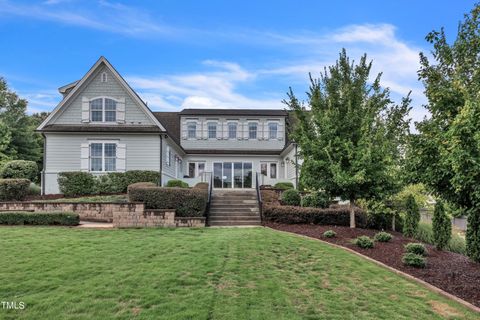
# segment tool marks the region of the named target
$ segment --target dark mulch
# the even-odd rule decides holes
[[[366,235],[372,237],[379,230],[363,229],[352,229],[348,227],[295,224],[294,225],[273,223],[268,222],[267,226],[276,229],[291,232],[316,238],[352,249],[364,255],[374,259],[394,268],[402,271],[427,282],[475,305],[480,307],[480,263],[475,263],[471,261],[465,256],[450,252],[436,250],[432,245],[426,245],[428,252],[426,268],[420,269],[403,265],[401,259],[404,252],[404,245],[411,242],[419,242],[405,237],[401,233],[395,232],[390,232],[394,237],[390,242],[386,243],[376,242],[374,249],[362,249],[351,243],[351,240],[361,235]],[[327,230],[334,230],[337,234],[337,238],[326,238],[321,235]]]
[[[30,195],[26,197],[24,201],[45,200],[54,200],[64,198],[64,195],[62,194],[50,194],[48,195]]]

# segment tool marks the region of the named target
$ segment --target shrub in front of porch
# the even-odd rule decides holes
[[[284,181],[286,182],[277,182],[274,186],[275,189],[281,189],[283,190],[294,189],[294,186],[292,182]]]
[[[207,191],[202,189],[152,187],[141,187],[130,186],[128,190],[129,201],[136,202],[144,202],[147,209],[175,209],[177,217],[188,217],[203,216],[205,213],[207,201]]]
[[[183,188],[187,188],[189,187],[188,183],[185,182],[177,179],[172,179],[174,180],[169,180],[166,185],[166,187],[170,188],[174,187]]]
[[[293,206],[279,206],[265,205],[263,209],[263,216],[267,221],[290,224],[310,224],[329,225],[350,226],[350,214],[348,206],[340,206],[322,209],[322,208],[301,207]],[[366,217],[363,211],[358,208],[355,211],[356,224],[360,227],[366,227]]]

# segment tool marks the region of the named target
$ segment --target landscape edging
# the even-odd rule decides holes
[[[320,239],[307,236],[291,232],[276,229],[269,227],[267,227],[275,231],[297,236],[318,241],[336,248],[339,248],[363,258],[380,266],[401,276],[405,278],[416,282],[422,285],[428,289],[443,296],[447,298],[455,301],[467,308],[475,312],[480,313],[480,308],[462,299],[439,288],[425,281],[399,270],[389,266],[379,261],[364,255],[356,251],[346,247],[325,241]]]

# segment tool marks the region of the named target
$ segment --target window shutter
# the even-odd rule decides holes
[[[228,139],[228,123],[229,122],[225,121],[222,123],[223,127],[223,139],[226,140]]]
[[[126,170],[126,144],[124,144],[118,143],[117,146],[116,163],[116,167],[118,172],[125,172]]]
[[[81,157],[80,166],[81,171],[89,171],[89,144],[87,143],[82,143],[81,146],[81,152],[80,159]]]
[[[184,140],[187,139],[188,128],[187,123],[186,121],[182,121],[181,124],[182,139]]]
[[[269,123],[265,121],[264,123],[263,121],[263,140],[268,140],[269,138]]]
[[[208,125],[206,121],[205,121],[203,122],[202,123],[202,137],[204,140],[208,139]]]
[[[126,113],[125,109],[126,104],[125,101],[125,97],[118,99],[117,104],[116,115],[117,123],[125,123],[126,118],[125,117],[125,113]]]
[[[281,123],[278,124],[277,137],[279,141],[282,141],[284,138],[285,134],[284,129],[284,125]]]
[[[82,120],[80,120],[84,123],[88,123],[90,118],[90,114],[89,99],[86,97],[82,97]]]

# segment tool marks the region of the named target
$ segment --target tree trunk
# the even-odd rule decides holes
[[[355,221],[355,208],[354,204],[355,200],[352,196],[350,199],[350,205],[349,203],[350,209],[350,228],[356,228]]]
[[[396,220],[395,214],[395,212],[392,217],[392,231],[395,231],[396,226],[395,225],[395,221],[396,223],[395,218]]]

